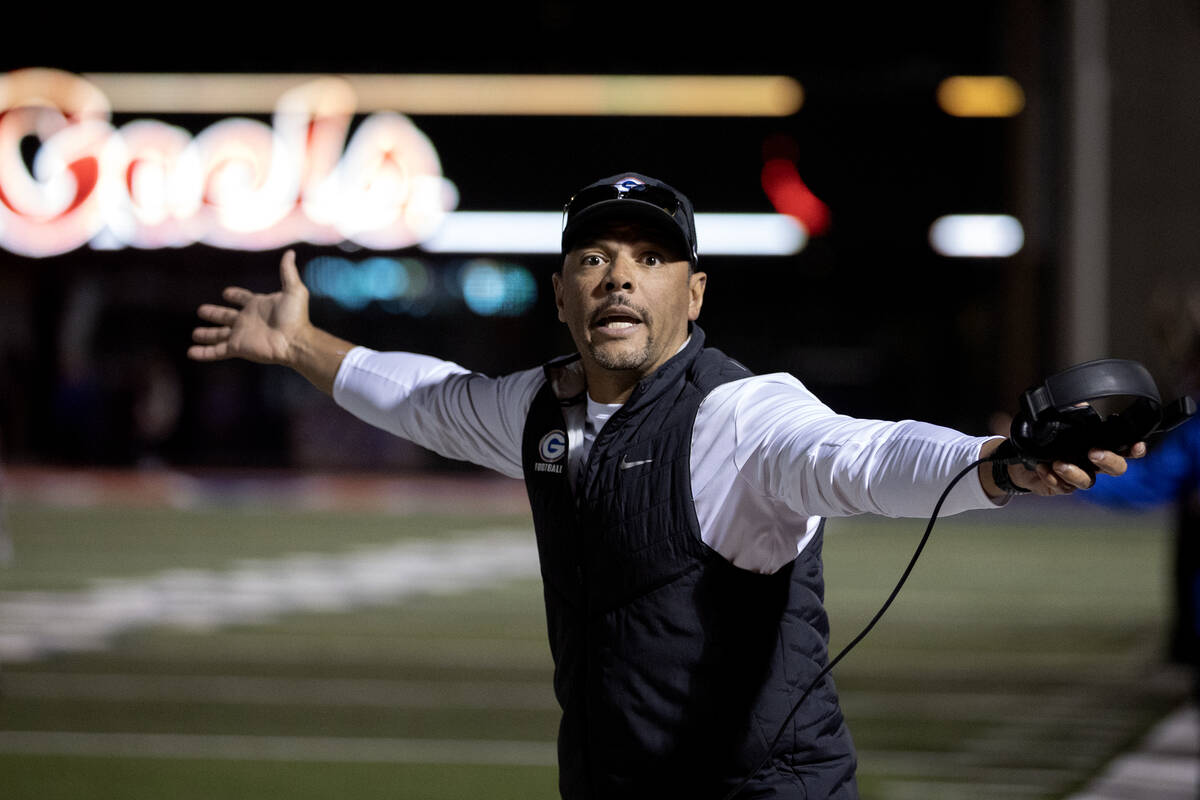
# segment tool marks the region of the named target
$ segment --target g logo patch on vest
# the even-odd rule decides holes
[[[564,431],[556,429],[543,436],[538,444],[538,451],[541,461],[533,465],[536,472],[549,472],[557,474],[561,474],[563,470],[562,464],[554,463],[563,459],[567,449],[567,438]]]

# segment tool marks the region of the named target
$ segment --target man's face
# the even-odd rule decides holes
[[[619,224],[585,237],[565,256],[562,272],[553,276],[558,316],[568,327],[587,368],[630,373],[635,379],[649,374],[674,355],[687,337],[688,322],[699,317],[707,277],[702,273],[690,273],[688,261],[665,236],[638,224]]]

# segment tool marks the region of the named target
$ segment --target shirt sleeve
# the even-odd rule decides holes
[[[870,513],[893,517],[929,517],[936,502],[954,476],[978,459],[982,445],[992,437],[971,437],[948,428],[917,421],[896,422],[859,419],[834,413],[791,375],[779,374],[750,378],[719,387],[710,394],[712,418],[732,431],[732,460],[740,479],[766,496],[777,500],[797,514],[828,517]],[[975,475],[967,474],[945,501],[941,514],[996,507]]]
[[[540,367],[496,378],[470,371],[458,365],[427,356],[402,352],[380,352],[357,346],[346,355],[334,380],[333,397],[337,404],[364,421],[449,458],[472,462],[515,478],[522,478],[521,445],[524,423],[533,398],[545,380]]]

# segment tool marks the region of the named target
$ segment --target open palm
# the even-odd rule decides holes
[[[192,338],[196,344],[188,349],[188,357],[198,361],[214,361],[232,358],[241,358],[260,363],[285,364],[289,362],[292,341],[310,324],[308,315],[309,293],[299,277],[294,252],[290,250],[283,255],[280,266],[281,291],[261,295],[240,287],[227,287],[221,295],[230,306],[203,304],[196,311],[200,318],[215,325],[195,328]]]

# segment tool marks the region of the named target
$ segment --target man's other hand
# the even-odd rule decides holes
[[[191,336],[195,344],[187,350],[188,357],[198,361],[214,361],[232,358],[241,358],[260,363],[292,365],[294,343],[310,326],[308,311],[309,293],[300,278],[296,265],[294,251],[289,250],[283,255],[280,265],[281,290],[268,294],[259,294],[240,287],[226,287],[221,296],[228,305],[202,304],[197,310],[198,317],[214,325],[195,328]]]
[[[281,290],[268,294],[255,293],[240,287],[227,287],[221,295],[229,305],[202,304],[197,310],[198,316],[213,325],[194,328],[192,336],[194,343],[186,353],[190,359],[206,362],[240,358],[259,363],[284,365],[296,370],[323,392],[332,394],[334,381],[344,357],[355,345],[313,326],[309,317],[309,292],[301,280],[296,264],[294,251],[287,250],[280,261]]]

